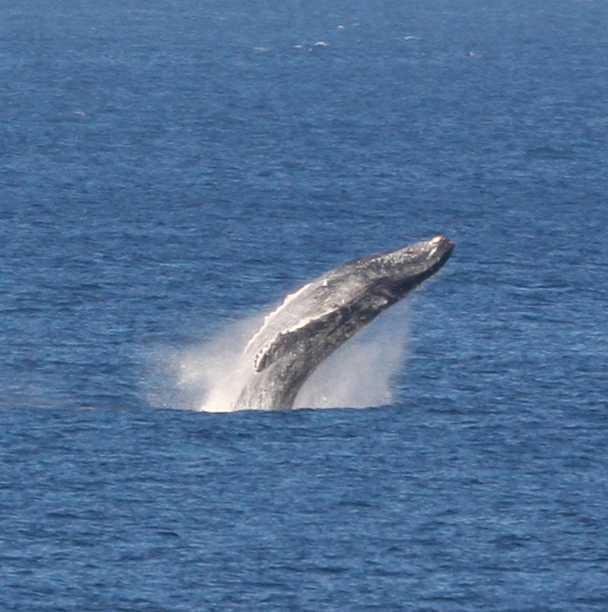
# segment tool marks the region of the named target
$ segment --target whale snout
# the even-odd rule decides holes
[[[429,245],[436,246],[443,246],[447,248],[454,248],[454,243],[446,237],[442,235],[437,235],[428,241]]]
[[[437,235],[428,241],[427,245],[431,248],[426,255],[426,259],[430,259],[434,257],[438,251],[440,251],[440,255],[450,255],[454,247],[454,243],[443,235]]]

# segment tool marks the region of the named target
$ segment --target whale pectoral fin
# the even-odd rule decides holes
[[[303,327],[293,331],[289,330],[280,333],[269,343],[260,349],[254,358],[254,369],[259,373],[274,363],[293,348],[299,342],[308,336]]]
[[[283,334],[279,334],[271,343],[267,344],[257,352],[254,358],[254,368],[256,372],[261,372],[283,355],[286,351]]]
[[[295,326],[276,335],[272,341],[262,347],[256,354],[254,358],[254,368],[256,372],[260,372],[267,368],[295,347],[297,344],[309,342],[314,335],[315,330],[324,328],[329,324],[330,320],[335,319],[340,315],[339,311],[332,311],[324,313],[318,317],[302,321]]]

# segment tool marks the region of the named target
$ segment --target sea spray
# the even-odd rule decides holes
[[[185,351],[178,360],[178,385],[182,394],[190,398],[188,408],[210,412],[226,412],[230,411],[247,379],[251,374],[251,366],[244,361],[243,351],[250,338],[262,324],[263,316],[256,315],[231,323],[215,337],[199,346]]]
[[[384,313],[363,331],[343,345],[332,355],[322,363],[306,382],[296,399],[295,408],[307,407],[316,408],[347,407],[356,408],[369,407],[392,404],[392,378],[404,365],[406,357],[408,324],[405,305],[401,305],[392,310]]]
[[[407,306],[403,304],[384,313],[322,363],[306,382],[296,399],[295,408],[366,407],[390,404],[392,399],[392,378],[403,366],[406,355],[408,321]],[[252,370],[252,364],[244,362],[244,349],[250,339],[263,323],[264,314],[259,314],[230,324],[220,333],[201,345],[178,351],[163,352],[162,357],[157,356],[163,375],[170,387],[161,392],[157,390],[151,400],[155,405],[212,412],[229,412]]]

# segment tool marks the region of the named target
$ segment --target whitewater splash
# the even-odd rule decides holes
[[[392,309],[379,317],[376,321],[326,359],[305,383],[298,396],[294,408],[368,407],[386,405],[392,402],[392,378],[403,366],[406,356],[408,321],[406,304]],[[164,355],[161,360],[165,376],[174,381],[172,389],[165,389],[162,393],[156,392],[152,402],[157,405],[211,412],[230,412],[250,373],[251,365],[243,361],[244,348],[263,320],[263,315],[257,315],[231,324],[219,335],[197,347]]]

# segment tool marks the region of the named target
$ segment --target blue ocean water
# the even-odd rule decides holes
[[[361,611],[605,611],[608,606],[608,318],[607,309],[608,5],[600,0],[493,0],[370,1],[112,0],[100,2],[4,0],[0,25],[0,456],[0,598],[2,610],[23,612],[244,610]],[[392,401],[375,407],[214,414],[197,412],[192,390],[185,391],[176,372],[217,334],[260,312],[306,281],[346,260],[428,238],[443,232],[458,245],[446,268],[389,317],[380,338],[387,351],[406,340],[406,359],[391,374]],[[377,342],[353,378],[383,365]]]

